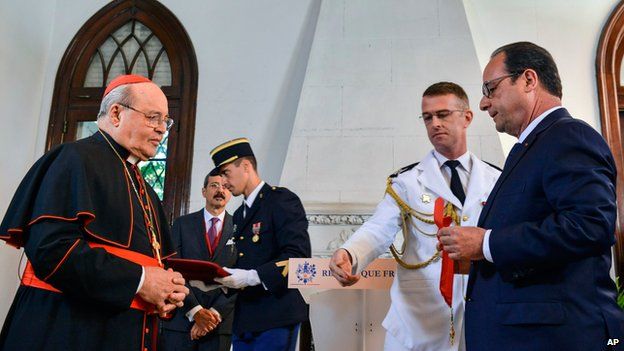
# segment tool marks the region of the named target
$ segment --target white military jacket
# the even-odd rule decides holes
[[[464,299],[467,283],[467,275],[455,275],[453,294],[454,327],[456,334],[454,345],[450,345],[449,337],[450,323],[450,310],[439,290],[441,260],[437,260],[424,268],[411,270],[398,266],[396,277],[391,288],[391,305],[383,324],[384,328],[408,349],[416,351],[431,351],[464,350]],[[416,211],[433,214],[435,198],[441,197],[455,205],[460,216],[462,226],[475,226],[485,202],[500,173],[497,169],[480,160],[470,152],[472,167],[469,177],[464,206],[453,194],[442,173],[437,159],[431,151],[419,164],[395,177],[392,186],[401,199]],[[352,256],[358,273],[377,257],[385,252],[394,241],[396,235],[401,229],[402,222],[399,208],[393,198],[386,194],[370,219],[360,227],[342,247],[348,250]],[[404,261],[410,264],[426,261],[436,252],[437,237],[423,234],[410,226],[408,242],[402,257]],[[414,218],[414,222],[422,232],[433,234],[437,232],[436,224],[428,224]]]

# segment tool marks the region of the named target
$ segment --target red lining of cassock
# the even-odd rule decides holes
[[[157,259],[142,254],[137,252],[103,244],[87,242],[88,245],[92,248],[101,248],[105,250],[110,254],[127,260],[142,266],[159,267]],[[58,293],[62,293],[62,291],[54,287],[50,284],[38,278],[35,273],[30,262],[27,262],[26,267],[21,280],[22,285],[38,288]],[[149,313],[156,313],[155,306],[146,302],[136,294],[129,308],[140,310]],[[56,270],[67,257],[72,250],[78,243],[80,239],[74,243],[61,262],[57,265]],[[46,279],[50,277],[54,273],[53,271]]]
[[[42,215],[36,218],[27,224],[26,227],[32,226],[42,219],[56,219],[66,221],[75,221],[79,219],[82,214],[90,218],[84,221],[84,230],[91,236],[99,240],[121,247],[128,248],[131,242],[133,234],[133,208],[132,197],[128,175],[124,171],[124,177],[126,181],[130,210],[130,223],[127,243],[122,243],[113,241],[99,235],[89,230],[87,227],[96,217],[93,213],[83,211],[79,211],[74,218],[70,218],[52,215]],[[20,248],[23,247],[23,240],[20,234],[25,230],[22,228],[12,228],[7,231],[10,235],[0,235],[0,239],[5,240],[7,244],[16,248]],[[160,232],[158,230],[159,235],[160,237]]]
[[[90,212],[78,211],[75,217],[71,218],[64,217],[52,215],[42,215],[30,221],[25,227],[29,227],[44,219],[54,219],[71,222],[79,220],[81,216],[85,216],[90,218],[85,219],[84,222],[85,227],[97,217]],[[7,244],[17,248],[23,247],[23,242],[22,237],[17,235],[22,234],[24,230],[23,228],[11,228],[6,231],[10,234],[14,234],[16,235],[1,236],[0,235],[0,239],[5,240]]]
[[[78,244],[80,241],[80,239],[77,239],[74,243],[67,251],[64,256],[50,274],[43,279],[45,281],[47,281],[58,269],[65,261],[69,255]]]

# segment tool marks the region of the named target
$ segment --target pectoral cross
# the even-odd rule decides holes
[[[151,243],[157,259],[160,267],[164,266],[163,265],[161,259],[160,251],[161,247],[156,237],[154,230],[150,224],[151,239]]]

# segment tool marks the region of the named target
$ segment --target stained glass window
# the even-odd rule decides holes
[[[159,86],[171,86],[171,69],[168,56],[164,47],[159,39],[154,35],[150,29],[137,20],[131,20],[110,35],[91,58],[83,87],[104,87],[113,79],[119,75],[132,73],[146,76]]]
[[[139,167],[146,182],[151,185],[161,200],[163,199],[165,182],[166,166],[167,151],[168,131],[157,149],[157,154],[151,159],[147,161],[139,163]]]

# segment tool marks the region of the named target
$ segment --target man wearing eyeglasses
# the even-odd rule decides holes
[[[480,107],[492,117],[498,131],[515,136],[518,140],[508,157],[501,175],[490,195],[476,227],[446,228],[439,231],[441,245],[453,259],[469,259],[473,261],[466,296],[466,340],[468,349],[480,351],[529,350],[622,350],[624,337],[624,312],[617,306],[615,285],[609,274],[616,216],[616,168],[613,157],[603,138],[585,122],[572,118],[567,110],[561,106],[562,88],[557,67],[551,55],[544,49],[527,41],[504,46],[494,51],[483,73],[483,96]]]
[[[159,87],[144,76],[128,75],[113,79],[105,90],[97,122],[99,130],[91,137],[55,147],[38,160],[25,177],[17,190],[0,227],[0,237],[11,245],[24,248],[28,263],[22,275],[21,283],[0,335],[0,350],[155,350],[158,324],[157,315],[165,317],[176,308],[181,307],[188,292],[181,274],[162,268],[162,260],[174,253],[164,212],[156,193],[143,179],[136,164],[154,156],[161,140],[172,122],[167,115],[167,99]]]
[[[233,266],[236,262],[236,252],[232,236],[233,230],[232,216],[224,210],[232,195],[228,189],[223,186],[223,181],[218,169],[214,169],[205,177],[201,194],[205,199],[205,207],[199,211],[175,219],[172,229],[172,238],[178,258],[201,260],[214,262],[222,266]],[[235,296],[226,296],[220,288],[206,292],[192,286],[184,305],[171,321],[163,321],[162,350],[193,351],[229,351],[231,346],[231,336]]]
[[[403,230],[404,248],[390,248],[399,264],[390,293],[391,305],[383,324],[386,330],[385,351],[453,350],[465,350],[463,338],[464,293],[468,276],[450,273],[448,279],[441,279],[442,261],[436,247],[437,226],[434,222],[434,204],[439,197],[444,204],[448,215],[454,219],[454,225],[475,225],[484,203],[500,172],[494,167],[480,160],[467,149],[466,132],[473,118],[467,95],[459,85],[448,82],[439,82],[428,87],[423,94],[421,118],[434,149],[420,162],[404,167],[389,177],[386,194],[373,215],[332,257],[330,266],[333,276],[344,286],[355,284],[360,278],[359,273],[372,261],[387,250],[394,241],[398,231]],[[439,289],[452,287],[453,292],[449,298],[452,310]]]

